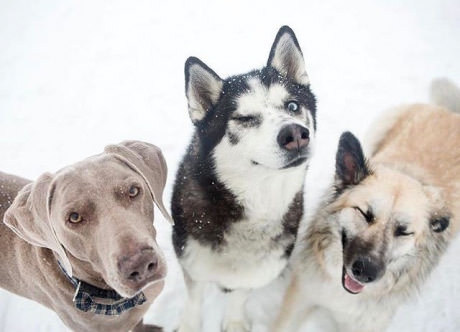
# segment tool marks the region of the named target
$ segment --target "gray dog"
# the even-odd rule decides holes
[[[6,225],[0,223],[0,286],[11,292],[36,301],[55,311],[66,325],[74,331],[160,331],[160,328],[143,324],[142,318],[149,306],[162,290],[167,269],[163,254],[156,242],[156,232],[153,224],[155,203],[166,218],[171,220],[162,203],[162,195],[166,180],[167,168],[160,149],[150,144],[134,141],[106,147],[105,152],[60,170],[56,174],[45,173],[34,182],[0,172],[0,215]]]

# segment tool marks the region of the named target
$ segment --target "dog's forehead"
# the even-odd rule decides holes
[[[248,77],[247,82],[248,90],[244,93],[238,96],[236,99],[239,111],[244,112],[252,112],[273,107],[282,107],[289,95],[288,90],[282,85],[278,83],[269,84],[268,86],[261,82],[260,78],[256,77]]]
[[[380,218],[382,221],[400,224],[418,223],[419,221],[424,220],[427,212],[428,201],[420,182],[404,174],[397,172],[388,172],[386,169],[374,169],[374,174],[365,179],[356,189],[351,191],[349,197],[351,204],[358,206],[363,209],[371,209],[373,214]]]
[[[106,154],[100,154],[102,155],[93,156],[71,166],[69,166],[59,171],[56,175],[54,182],[56,186],[60,188],[62,192],[69,191],[74,191],[80,188],[84,188],[84,190],[88,190],[91,188],[96,188],[101,192],[104,188],[108,188],[127,178],[133,178],[140,177],[138,174],[121,161],[112,155]]]

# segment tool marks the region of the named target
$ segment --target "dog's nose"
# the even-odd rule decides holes
[[[368,258],[360,257],[352,264],[352,272],[355,278],[359,281],[365,283],[371,282],[376,280],[379,274],[380,268],[379,264],[377,264]]]
[[[285,149],[289,151],[296,150],[300,150],[304,147],[308,145],[309,141],[309,131],[307,128],[297,124],[290,124],[282,128],[279,133],[277,139],[278,143],[281,147],[281,148]]]
[[[129,256],[125,256],[120,259],[118,263],[118,267],[122,278],[127,281],[135,285],[141,285],[146,283],[154,279],[158,266],[158,259],[153,250],[153,248],[148,248],[140,250],[133,255]]]

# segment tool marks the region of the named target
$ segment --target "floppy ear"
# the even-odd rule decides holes
[[[306,70],[303,56],[299,44],[293,31],[289,26],[282,26],[278,32],[271,49],[267,65],[274,68],[283,75],[296,82],[303,85],[309,85],[309,79]]]
[[[131,168],[142,176],[147,184],[153,199],[153,200],[165,218],[171,223],[173,223],[172,219],[164,206],[162,199],[164,187],[165,187],[167,176],[167,166],[161,150],[154,145],[139,141],[125,141],[117,145],[110,145],[105,148],[105,152],[113,154],[127,164]]]
[[[344,132],[340,138],[338,148],[336,155],[336,178],[341,186],[345,187],[358,184],[360,182],[371,173],[369,169],[362,150],[359,140],[350,132]]]
[[[222,89],[223,83],[222,79],[211,69],[196,57],[189,57],[185,64],[185,82],[186,94],[188,101],[188,108],[190,117],[193,123],[196,124],[204,118],[209,110],[217,103]]]
[[[50,213],[50,185],[53,178],[51,174],[45,173],[39,177],[36,181],[27,185],[19,192],[12,205],[9,207],[4,216],[4,223],[20,237],[24,240],[36,246],[48,248],[52,250],[58,254],[60,263],[62,264],[69,275],[72,275],[72,267],[63,247],[57,237],[49,217]]]

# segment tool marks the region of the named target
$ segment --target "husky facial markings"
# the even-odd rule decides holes
[[[279,32],[272,47],[267,66],[261,69],[223,79],[197,58],[189,58],[185,64],[186,90],[190,116],[196,128],[192,141],[178,171],[172,199],[172,212],[175,223],[173,233],[174,247],[183,269],[190,295],[187,304],[188,312],[200,312],[201,282],[215,282],[221,289],[234,290],[239,295],[232,295],[223,323],[223,331],[248,331],[249,325],[244,314],[244,305],[248,291],[252,288],[262,287],[280,275],[286,265],[296,238],[298,225],[303,212],[303,183],[316,128],[316,108],[315,99],[310,89],[302,54],[294,34],[290,28],[284,26]],[[199,316],[185,313],[179,331],[199,331],[201,325]]]

